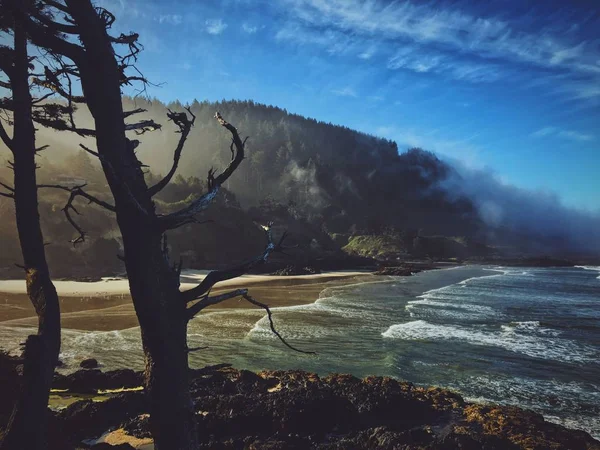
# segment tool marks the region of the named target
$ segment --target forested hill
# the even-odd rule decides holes
[[[452,167],[429,152],[419,149],[399,150],[395,142],[289,113],[285,110],[248,101],[195,102],[190,107],[197,119],[183,151],[177,177],[154,198],[160,212],[172,211],[206,191],[206,178],[210,168],[222,169],[230,162],[229,136],[213,117],[216,111],[237,127],[242,136],[248,136],[246,158],[221,191],[214,205],[203,215],[204,225],[188,226],[168,233],[173,259],[182,256],[186,268],[212,268],[243,260],[263,250],[264,235],[255,222],[275,221],[277,233],[289,230],[291,242],[300,246],[289,261],[334,268],[349,254],[387,258],[453,258],[488,257],[499,250],[504,254],[546,253],[558,240],[514,228],[485,225],[473,202],[447,187],[460,185],[462,179]],[[66,220],[62,211],[68,196],[62,191],[42,189],[40,193],[40,210],[49,259],[54,276],[94,276],[123,272],[122,262],[115,256],[122,253],[120,235],[112,214],[78,199],[76,220],[87,233],[86,242],[73,246],[69,241],[77,234]],[[37,134],[37,145],[51,144],[38,158],[38,179],[41,184],[87,184],[86,191],[112,202],[100,164],[77,146],[82,142],[94,148],[93,140],[40,128]],[[145,108],[148,112],[132,117],[132,121],[150,118],[163,125],[162,129],[130,137],[141,141],[137,151],[150,185],[171,168],[179,134],[166,116],[167,108],[182,112],[183,104],[125,99],[125,109]],[[0,277],[16,276],[16,266],[21,260],[11,200],[0,197],[0,212],[6,220],[0,221]],[[75,115],[81,126],[93,126],[88,111],[81,110]],[[4,163],[0,168],[0,182],[12,183],[12,174]],[[2,160],[10,156],[0,149]]]
[[[205,177],[210,167],[224,167],[230,159],[228,136],[213,118],[216,110],[239,129],[241,136],[249,136],[247,158],[227,185],[244,208],[266,202],[280,204],[331,233],[379,232],[392,226],[401,229],[420,229],[429,234],[471,236],[478,228],[477,216],[469,200],[451,195],[441,188],[441,183],[452,169],[431,153],[417,149],[399,153],[395,142],[289,113],[285,110],[248,101],[226,101],[214,103],[193,101],[190,109],[198,118],[183,155],[180,173],[185,177]],[[166,126],[159,134],[142,136],[140,157],[154,173],[167,172],[177,136]],[[165,105],[157,101],[147,104],[129,99],[126,108],[144,107],[157,122],[164,124],[165,109],[182,110],[183,105],[175,103]]]

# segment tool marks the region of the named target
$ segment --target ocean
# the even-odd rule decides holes
[[[282,345],[270,331],[268,322],[263,310],[227,310],[207,312],[193,320],[189,327],[189,346],[209,346],[190,355],[190,365],[194,367],[226,362],[250,370],[298,368],[323,374],[334,372],[350,373],[358,376],[375,375],[390,376],[422,385],[433,385],[456,390],[468,400],[520,406],[543,414],[547,420],[585,431],[600,439],[600,267],[550,268],[466,267],[423,272],[411,277],[382,277],[370,282],[325,289],[315,304],[272,309],[275,325],[283,336],[298,348],[317,352],[316,357],[293,352]],[[62,359],[67,363],[86,357],[96,357],[106,369],[122,367],[143,368],[138,328],[100,333],[63,330]],[[25,331],[0,327],[0,347],[11,347]]]

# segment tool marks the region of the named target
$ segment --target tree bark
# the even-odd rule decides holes
[[[90,111],[95,121],[97,150],[110,188],[114,197],[117,220],[122,236],[131,295],[139,322],[146,364],[145,375],[145,387],[150,403],[150,425],[156,450],[190,450],[198,448],[193,404],[189,391],[189,376],[186,338],[187,322],[184,302],[179,301],[179,273],[170,267],[162,246],[162,231],[156,218],[152,201],[133,147],[126,135],[120,85],[120,73],[104,23],[89,0],[66,0],[69,11],[81,30],[80,38],[86,53],[77,64],[80,70],[83,90]]]
[[[27,42],[25,31],[16,23],[14,33],[15,41],[15,60],[13,70],[10,76],[14,100],[14,132],[12,142],[12,149],[14,156],[14,196],[17,227],[25,267],[27,292],[38,316],[38,334],[27,337],[23,354],[24,359],[21,392],[0,445],[1,449],[35,450],[45,448],[47,407],[52,380],[60,348],[60,313],[58,295],[51,281],[45,255],[45,250],[38,209],[35,155],[35,132],[31,115],[31,96],[29,91],[28,78]]]

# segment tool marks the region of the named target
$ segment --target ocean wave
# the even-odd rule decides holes
[[[553,379],[544,380],[521,377],[495,377],[482,375],[467,378],[459,382],[450,383],[447,387],[463,392],[466,401],[478,403],[497,403],[507,405],[515,405],[541,413],[549,421],[589,432],[597,439],[600,435],[600,424],[597,419],[600,412],[600,386],[577,382],[566,382]],[[562,411],[563,417],[555,416],[556,411]]]
[[[577,265],[576,268],[579,268],[590,271],[595,271],[600,273],[600,266],[589,266]],[[600,279],[600,275],[598,275],[597,279]]]
[[[536,336],[525,333],[488,331],[478,329],[449,325],[433,324],[423,320],[417,320],[391,326],[382,334],[383,338],[405,340],[456,341],[482,346],[502,348],[506,350],[536,358],[580,363],[595,362],[600,358],[600,353],[595,348],[585,345],[579,345],[571,341],[550,336]]]

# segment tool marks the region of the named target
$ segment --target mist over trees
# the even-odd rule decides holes
[[[259,251],[261,237],[253,224],[252,219],[276,220],[278,226],[292,228],[290,239],[313,251],[306,258],[340,248],[329,238],[334,235],[379,234],[394,229],[409,236],[424,235],[458,236],[491,245],[511,245],[523,251],[546,253],[557,251],[568,253],[579,252],[592,242],[597,221],[593,215],[566,209],[550,196],[543,197],[502,184],[487,172],[469,169],[438,159],[433,153],[418,149],[399,152],[395,142],[289,113],[283,109],[248,101],[194,102],[189,107],[198,119],[188,138],[188,151],[183,152],[178,172],[172,183],[155,197],[158,212],[168,213],[206,191],[206,176],[210,168],[221,169],[229,163],[228,140],[212,117],[216,109],[236,123],[240,133],[250,132],[245,163],[238,168],[237,175],[226,182],[214,208],[203,219],[209,221],[199,229],[173,232],[169,243],[174,253],[183,257],[188,267],[199,268],[217,267],[223,262],[216,242],[230,241],[229,255],[237,260],[245,258]],[[62,209],[65,199],[64,192],[41,191],[40,209],[46,237],[51,244],[46,250],[55,275],[60,277],[123,272],[123,264],[116,258],[121,246],[120,236],[109,214],[79,201],[80,223],[91,239],[82,244],[72,247],[73,229],[66,227]],[[38,143],[50,143],[50,148],[38,156],[40,183],[87,183],[86,189],[99,198],[107,198],[108,188],[99,163],[78,147],[82,138],[41,128],[38,132]],[[124,109],[145,108],[146,116],[163,125],[161,130],[135,137],[141,142],[138,151],[149,184],[156,183],[172,161],[171,149],[177,144],[176,127],[163,115],[167,109],[179,110],[184,106],[177,102],[165,103],[124,97]],[[0,237],[6,249],[0,256],[0,267],[15,273],[13,263],[18,260],[14,227],[9,216],[0,226]],[[76,113],[77,121],[85,124],[90,118],[88,111],[82,106]],[[71,265],[62,267],[66,253],[81,273],[73,274]],[[9,179],[9,169],[0,165],[0,181]],[[12,208],[8,201],[0,199],[0,208]]]

